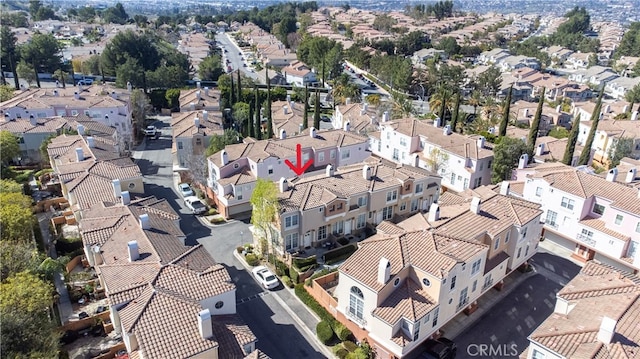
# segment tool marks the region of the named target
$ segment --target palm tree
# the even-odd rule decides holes
[[[334,79],[333,82],[332,97],[336,103],[345,103],[347,98],[351,98],[354,102],[358,100],[360,96],[360,88],[351,82],[348,75],[343,74]]]
[[[480,117],[485,120],[494,125],[497,121],[497,116],[500,110],[500,107],[497,101],[492,97],[487,97],[483,103]]]
[[[443,113],[443,104],[444,106],[444,110],[451,110],[453,102],[452,99],[453,94],[450,89],[445,86],[440,85],[434,94],[430,97],[429,101],[430,111],[433,113]]]
[[[372,106],[376,107],[380,105],[381,102],[380,95],[376,94],[370,94],[366,96],[366,102]]]
[[[474,107],[474,111],[473,115],[476,116],[477,114],[477,107],[481,105],[483,102],[483,96],[481,92],[477,90],[474,90],[471,95],[471,96],[468,101],[469,105]]]
[[[392,119],[396,119],[408,117],[412,117],[415,111],[413,107],[412,101],[406,98],[406,96],[401,95],[397,95],[393,97],[392,106]]]

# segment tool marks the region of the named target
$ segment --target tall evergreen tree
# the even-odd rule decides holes
[[[316,87],[315,93],[314,114],[314,126],[317,131],[320,127],[320,108],[319,103],[320,105],[320,99],[318,90]]]
[[[254,137],[254,108],[250,103],[249,106],[249,114],[246,127],[247,129],[247,136],[252,137]]]
[[[303,128],[304,129],[308,128],[308,115],[309,107],[308,103],[309,97],[308,88],[308,84],[305,85],[304,99]]]
[[[451,124],[451,128],[453,132],[457,132],[456,127],[457,127],[459,112],[460,105],[461,103],[460,92],[459,90],[456,94],[456,101],[453,116],[452,114]]]
[[[543,107],[545,96],[546,87],[543,87],[540,97],[537,109],[532,122],[528,138],[528,150],[527,150],[530,161],[532,161],[535,149],[535,145],[539,130]]]
[[[509,120],[510,110],[511,101],[512,97],[512,92],[513,84],[510,88],[505,101],[503,116],[502,120],[499,127],[499,134],[498,132],[499,137],[503,137],[506,136],[506,132]]]
[[[584,146],[584,148],[578,161],[578,165],[588,165],[590,157],[591,149],[595,136],[600,119],[602,100],[603,97],[605,84],[603,84],[597,99],[596,105],[593,112],[590,120],[591,124],[591,128]]]
[[[267,102],[266,106],[267,118],[267,138],[272,139],[274,134],[273,131],[272,115],[271,104],[271,94],[270,90],[271,88],[270,84],[270,80],[268,76],[268,68],[266,71],[267,93]]]
[[[445,121],[446,107],[446,99],[444,96],[442,99],[442,104],[439,117],[440,117],[441,123],[440,125],[444,126]]]
[[[241,78],[241,74],[239,69],[237,72],[237,101],[240,102],[242,101],[242,97]]]
[[[567,165],[572,165],[572,161],[579,132],[580,116],[578,113],[578,116],[574,119],[571,130],[568,137],[564,155],[561,162]]]
[[[259,91],[257,87],[255,87],[255,122],[254,133],[255,137],[257,140],[261,140],[262,136],[261,113],[260,115],[261,108],[260,95]]]
[[[234,78],[232,73],[230,77],[231,84],[229,97],[230,105],[229,103],[229,108],[232,108],[236,101],[235,99],[235,95]]]

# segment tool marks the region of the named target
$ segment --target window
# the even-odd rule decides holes
[[[344,230],[344,221],[340,221],[338,222],[337,222],[332,225],[334,234],[342,234]]]
[[[422,282],[426,287],[430,287],[431,283],[430,282],[427,278],[423,278],[422,281]]]
[[[299,218],[298,219],[298,214],[296,214],[289,216],[285,217],[285,227],[286,229],[293,228],[297,227]]]
[[[486,288],[490,286],[493,282],[491,274],[489,274],[485,279],[484,288]]]
[[[469,179],[468,178],[464,178],[463,189],[468,189],[469,185],[468,187],[469,183]]]
[[[364,299],[363,292],[357,287],[353,286],[350,291],[349,314],[359,319],[363,319],[363,315]]]
[[[388,206],[388,207],[383,208],[383,220],[388,220],[392,218],[393,214],[393,208],[392,206]]]
[[[358,205],[359,207],[363,207],[367,205],[367,198],[366,196],[362,196],[358,198]]]
[[[342,203],[338,203],[337,208],[337,210],[342,210],[343,206],[343,205]]]
[[[484,169],[484,164],[485,163],[481,162],[479,164],[479,171],[483,171]]]
[[[130,188],[128,189],[134,189],[135,187],[135,183],[131,182],[133,183],[129,183],[128,187]]]
[[[302,163],[306,163],[308,162],[310,157],[310,153],[308,152],[304,152],[302,156]]]
[[[557,228],[558,224],[556,223],[557,217],[557,213],[553,211],[549,210],[548,209],[546,218],[545,223],[551,226],[552,227]]]
[[[386,135],[387,140],[390,140],[391,136],[391,132],[387,132]]]
[[[640,222],[638,222],[636,226],[635,232],[638,233],[640,233]]]
[[[500,242],[500,238],[498,235],[495,239],[494,248],[492,249],[496,250],[498,249]]]
[[[407,146],[407,142],[405,137],[401,137],[399,142],[401,146],[405,147]]]
[[[323,240],[327,238],[327,226],[322,226],[318,228],[318,240]]]
[[[274,166],[270,165],[268,167],[268,174],[271,175],[274,173],[273,167]]]
[[[475,280],[472,285],[472,292],[475,292],[477,288],[477,280]]]
[[[529,249],[529,245],[528,244],[525,250],[525,257],[528,256]]]
[[[216,309],[220,309],[224,306],[224,302],[223,301],[219,301],[215,303],[215,307]]]
[[[545,359],[545,355],[544,353],[539,351],[535,349],[533,349],[533,352],[532,359]]]
[[[468,300],[467,293],[468,295],[468,288],[465,288],[461,290],[459,297],[459,302],[458,306],[462,306],[466,304]]]
[[[397,287],[400,283],[400,278],[395,278],[394,283],[394,287]]]
[[[479,272],[482,260],[483,259],[478,259],[472,264],[472,268],[471,273],[472,276],[478,273]]]
[[[523,227],[521,231],[521,236],[520,240],[524,240],[526,238],[527,232],[528,227]]]
[[[563,197],[562,199],[561,206],[570,210],[573,210],[575,202],[575,201],[566,197]]]
[[[320,152],[318,155],[318,162],[324,162],[324,152]]]
[[[474,188],[476,188],[480,186],[481,186],[482,180],[482,178],[480,177],[478,178],[476,178],[475,181]]]
[[[243,199],[243,195],[242,186],[236,186],[235,189],[235,196],[237,200],[241,200]]]
[[[183,143],[180,141],[178,141],[178,149],[181,149],[179,150],[183,149]]]
[[[623,217],[622,215],[618,214],[617,216],[616,214],[615,223],[616,225],[620,225],[622,223]]]
[[[393,160],[399,160],[399,150],[394,148],[393,151],[393,157],[392,155]]]
[[[456,184],[455,183],[456,176],[455,173],[452,173],[450,179],[451,186],[452,185]]]
[[[599,204],[595,203],[593,207],[593,208],[592,212],[596,214],[603,215],[605,209],[604,205]]]
[[[357,229],[359,229],[365,227],[366,223],[366,220],[364,212],[363,214],[358,215],[357,219],[356,228]]]
[[[418,194],[423,192],[424,184],[420,183],[417,183],[415,186],[415,193]]]
[[[537,187],[536,190],[535,194],[537,197],[541,197],[543,192],[543,191],[542,187]]]
[[[285,236],[285,240],[286,250],[291,250],[299,247],[298,240],[298,233],[293,233]]]
[[[200,138],[196,138],[196,145],[198,146],[202,145],[202,139]]]
[[[411,212],[417,211],[418,207],[418,199],[412,199],[411,204]]]
[[[432,326],[433,327],[435,327],[436,326],[438,321],[439,307],[437,308],[435,308],[433,317]]]
[[[458,277],[454,276],[453,275],[450,286],[450,290],[456,289],[455,288],[456,282],[456,278]]]
[[[403,202],[402,202],[400,206],[399,211],[405,211],[407,207],[407,202],[405,201]]]
[[[518,249],[517,258],[520,258],[522,250],[522,248],[520,248]]]
[[[330,152],[330,159],[335,159],[336,157],[336,150],[334,149],[333,148]]]
[[[341,152],[341,159],[346,159],[350,158],[350,150],[348,149],[343,149]]]
[[[507,231],[505,238],[504,244],[505,242],[505,244],[509,242],[510,236],[510,231]]]
[[[389,202],[397,200],[397,190],[393,190],[395,191],[391,191],[387,192],[386,201]]]

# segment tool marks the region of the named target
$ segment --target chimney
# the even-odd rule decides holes
[[[606,176],[606,180],[610,182],[614,182],[616,177],[618,173],[617,169],[615,168],[613,168],[608,171]]]
[[[604,109],[604,113],[607,114],[611,112],[611,108],[609,104],[607,104]]]
[[[303,123],[299,124],[299,130],[298,134],[302,133],[303,129],[303,124],[301,124]]]
[[[436,116],[433,122],[434,127],[440,127],[441,125],[441,120],[440,118]]]
[[[138,242],[135,240],[127,242],[127,246],[129,259],[129,262],[133,262],[139,259],[139,251]]]
[[[439,205],[435,202],[431,204],[429,209],[428,220],[430,222],[434,222],[440,220],[440,212]]]
[[[634,181],[636,176],[636,168],[631,168],[627,173],[625,180],[626,183],[630,183]]]
[[[477,145],[477,146],[479,149],[483,149],[485,145],[485,140],[484,136],[479,136],[476,141]]]
[[[112,98],[117,100],[118,98],[118,96],[116,92],[114,90],[113,92],[112,90],[111,95]]]
[[[315,138],[316,136],[316,129],[314,127],[310,127],[309,134],[311,138]]]
[[[196,84],[198,90],[201,89],[201,82],[199,81],[197,81]]]
[[[60,83],[59,80],[56,80],[55,82],[56,88],[59,88],[60,87]],[[55,93],[55,90],[54,91]]]
[[[327,177],[333,177],[334,175],[334,169],[332,165],[330,164],[328,164],[325,171]]]
[[[504,181],[501,183],[500,190],[500,194],[506,196],[508,196],[510,192],[510,183],[506,181]]]
[[[287,106],[283,106],[283,114],[286,115],[288,114],[288,108]]]
[[[481,199],[478,197],[473,197],[470,207],[471,212],[478,214],[480,213],[481,205]]]
[[[364,165],[362,175],[363,173],[363,178],[368,181],[369,180],[371,180],[372,174],[372,170],[370,166],[366,165]]]
[[[525,108],[523,111],[524,118],[527,118],[528,116],[528,108]]]
[[[637,120],[638,118],[638,116],[639,112],[637,111],[633,111],[632,115],[630,120],[633,121]]]
[[[622,108],[622,113],[626,113],[628,111],[629,107],[629,105],[624,105],[623,110]]]
[[[196,103],[192,102],[190,104],[190,111],[195,111],[195,104]]]
[[[348,122],[345,122],[344,127],[344,131],[348,131],[346,132],[350,131],[350,121],[346,121]]]
[[[30,124],[33,126],[37,126],[37,119],[32,115],[30,115]]]
[[[54,97],[59,97],[59,93],[58,90],[53,90],[53,93]]]
[[[518,164],[518,169],[524,169],[528,163],[528,155],[525,153],[520,156]]]
[[[204,87],[204,92],[205,96],[209,96],[209,87]]]
[[[120,181],[119,179],[115,179],[113,180],[112,181],[112,185],[114,192],[114,194],[115,198],[119,198],[121,195],[122,191]]]
[[[74,98],[77,100],[81,99],[80,98],[80,96],[78,92],[76,90],[74,93]]]
[[[209,309],[204,309],[198,313],[198,326],[200,334],[203,339],[209,339],[213,338],[212,320],[211,315]]]
[[[79,147],[75,149],[77,161],[80,162],[84,160],[84,158],[83,149]]]
[[[379,284],[385,284],[389,281],[390,277],[390,273],[391,265],[388,259],[387,259],[383,257],[379,260],[377,280]]]
[[[611,341],[615,332],[615,328],[617,324],[617,321],[611,318],[604,316],[601,323],[599,330],[597,334],[597,339],[601,342],[606,345],[611,344]]]
[[[204,110],[202,112],[202,118],[204,122],[207,122],[208,120],[208,111]]]
[[[131,92],[132,90],[132,84],[129,82],[127,82],[127,88],[128,92]]]
[[[196,117],[194,117],[194,127],[197,129],[201,128],[200,127],[200,120],[198,116],[196,114]]]
[[[85,129],[83,125],[78,125],[77,127],[77,131],[80,136],[84,136],[85,132]]]
[[[286,133],[285,129],[280,129],[279,134],[279,138],[282,140],[286,139]]]
[[[221,161],[223,166],[228,164],[228,155],[226,151],[227,150],[222,150],[221,153]]]
[[[556,111],[558,114],[561,113],[561,105],[557,105],[556,107]]]
[[[200,101],[201,99],[201,93],[200,91],[196,91],[196,94],[195,92],[197,100]]]
[[[130,192],[128,191],[123,191],[125,192],[121,192],[120,197],[121,195],[121,203],[124,205],[129,205],[130,203]]]
[[[94,137],[90,136],[86,138],[87,143],[89,148],[95,148],[95,141]]]
[[[389,121],[389,113],[388,111],[384,111],[384,112],[382,116],[382,122],[386,122]]]
[[[445,125],[443,129],[443,134],[446,135],[450,135],[451,133],[451,126],[449,125]]]
[[[286,98],[286,102],[289,103],[291,102],[291,98],[290,94],[287,94]]]
[[[351,104],[351,98],[346,98],[345,100],[345,104],[347,105]]]
[[[78,86],[78,91],[81,92],[84,90],[83,85],[79,83]]]
[[[144,230],[146,230],[150,229],[150,220],[149,215],[145,213],[146,214],[141,214],[139,218],[141,228]]]
[[[281,177],[279,181],[279,189],[281,193],[288,191],[288,183],[286,179],[287,178]]]
[[[545,150],[545,144],[543,143],[541,143],[537,145],[536,150],[536,156],[542,156],[544,154]]]

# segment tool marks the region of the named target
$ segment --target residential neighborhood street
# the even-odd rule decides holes
[[[145,194],[167,199],[174,209],[181,215],[180,228],[186,235],[186,245],[203,244],[215,260],[225,266],[237,287],[237,311],[258,338],[257,347],[272,358],[298,357],[303,358],[325,358],[311,331],[306,330],[280,305],[285,301],[274,298],[274,293],[263,290],[233,255],[233,251],[240,245],[251,241],[248,225],[240,221],[231,221],[213,228],[203,225],[198,218],[189,213],[174,186],[171,150],[170,117],[163,117],[154,124],[162,134],[159,139],[148,140],[141,151],[136,151],[133,155],[144,176],[145,186]],[[285,298],[292,295],[281,287],[275,291],[282,291]]]

